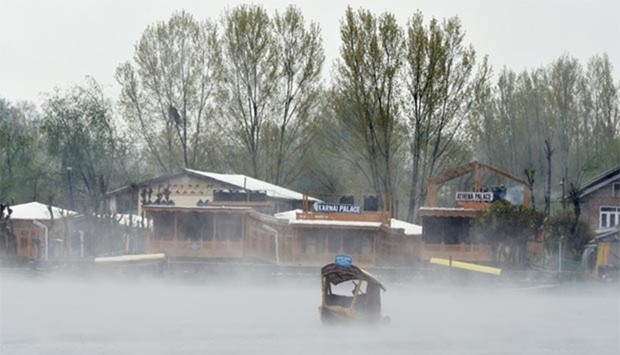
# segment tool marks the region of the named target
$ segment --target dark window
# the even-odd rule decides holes
[[[154,238],[162,240],[172,240],[174,236],[174,215],[170,213],[158,213],[154,218],[153,226],[154,230]]]
[[[203,241],[212,241],[213,239],[213,214],[206,214],[202,220],[202,222],[200,226],[200,234]]]
[[[242,239],[243,227],[243,216],[238,214],[229,214],[225,213],[217,215],[216,220],[216,232],[217,240],[225,240],[238,241]]]
[[[612,191],[613,189],[613,197],[617,197],[620,198],[620,183],[614,183],[613,186]]]
[[[371,232],[367,232],[359,236],[361,243],[361,252],[364,254],[369,254],[372,252],[374,244],[373,241],[373,236]]]
[[[133,211],[134,211],[134,207],[135,205],[132,200],[131,196],[117,196],[116,201],[116,213],[123,214],[127,214]]]
[[[355,237],[356,236],[345,236],[347,237],[343,237],[343,251],[348,254],[359,253],[361,250],[361,244],[360,239]]]
[[[307,254],[321,254],[325,252],[325,231],[318,229],[310,229],[308,230],[304,230],[300,235],[301,245],[301,249],[302,253]]]
[[[301,238],[301,252],[304,254],[315,254],[316,238],[313,236],[306,236]]]
[[[340,252],[341,248],[341,237],[338,235],[333,234],[328,236],[328,251],[331,253],[336,253]]]
[[[200,239],[200,229],[202,222],[201,217],[199,213],[190,213],[186,214],[180,214],[178,217],[178,240],[191,240],[195,241]]]

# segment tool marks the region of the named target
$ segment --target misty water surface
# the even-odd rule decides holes
[[[259,280],[219,281],[204,279],[195,281],[145,280],[130,279],[93,281],[86,278],[10,276],[0,275],[1,297],[0,354],[355,354],[620,354],[620,300],[617,286],[603,285],[589,287],[579,284],[558,287],[526,288],[508,285],[460,286],[426,283],[388,283],[384,299],[384,313],[392,317],[391,325],[370,327],[344,327],[322,326],[317,313],[320,295],[318,276],[263,278]]]

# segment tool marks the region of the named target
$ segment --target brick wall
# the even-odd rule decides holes
[[[594,231],[595,230],[600,229],[600,206],[620,206],[620,197],[614,197],[612,188],[614,183],[620,182],[616,180],[607,184],[599,189],[584,197],[582,201],[582,209],[583,213],[587,218],[588,223]]]

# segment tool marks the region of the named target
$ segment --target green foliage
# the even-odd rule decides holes
[[[557,252],[560,238],[564,238],[563,243],[570,252],[571,257],[575,260],[579,260],[584,246],[594,237],[594,233],[586,221],[580,218],[575,225],[575,214],[571,211],[567,210],[563,210],[551,215],[545,223],[545,250],[554,254]]]
[[[127,143],[117,129],[109,100],[104,97],[101,87],[90,78],[85,86],[76,86],[65,92],[57,91],[50,96],[43,106],[43,121],[42,130],[47,146],[47,151],[51,159],[50,168],[54,173],[57,191],[64,191],[63,196],[59,196],[60,201],[76,210],[101,212],[103,196],[111,184],[116,185],[118,181],[128,177],[127,173],[129,150]]]
[[[35,200],[50,194],[51,189],[49,188],[50,176],[47,169],[46,158],[42,147],[43,143],[42,138],[38,133],[41,124],[39,115],[34,106],[24,103],[15,105],[5,100],[0,97],[0,202],[17,203]]]
[[[612,77],[612,64],[606,55],[592,57],[585,68],[575,58],[565,55],[548,65],[518,73],[506,68],[501,71],[495,84],[489,87],[486,95],[479,95],[475,115],[471,124],[477,154],[483,159],[518,176],[525,166],[536,170],[540,183],[535,186],[533,196],[537,198],[545,195],[548,204],[560,202],[562,186],[557,181],[580,183],[587,176],[593,176],[620,163],[620,150],[617,142],[620,131],[620,103],[617,86]]]
[[[492,203],[481,215],[476,221],[475,228],[489,244],[494,252],[495,257],[499,260],[499,253],[503,254],[503,259],[507,262],[515,264],[521,263],[525,260],[526,244],[529,238],[534,237],[543,223],[544,215],[536,210],[519,205],[514,205],[508,202],[501,200]]]
[[[22,114],[18,109],[14,108],[4,100],[0,100],[0,152],[2,155],[2,169],[0,169],[0,198],[3,202],[7,199],[9,192],[12,188],[14,183],[13,169],[15,158],[25,153],[28,139],[26,132],[20,119]]]

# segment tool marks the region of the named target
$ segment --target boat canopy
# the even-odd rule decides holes
[[[348,266],[343,266],[332,263],[323,267],[321,271],[323,277],[324,277],[331,283],[335,285],[352,280],[364,280],[370,283],[376,284],[386,292],[386,289],[373,275],[361,268],[354,265]]]

